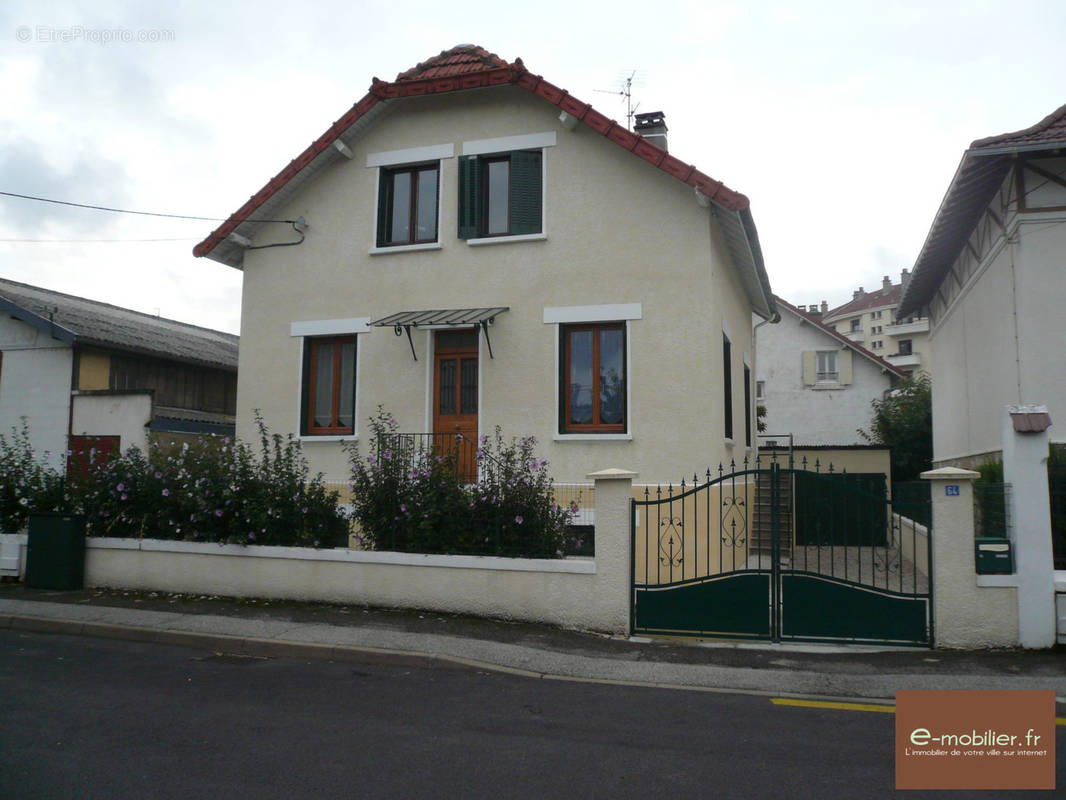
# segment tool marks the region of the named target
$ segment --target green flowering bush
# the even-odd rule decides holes
[[[10,437],[0,434],[0,532],[16,532],[25,527],[28,514],[33,511],[51,511],[60,510],[63,499],[63,484],[61,474],[47,465],[47,452],[38,457],[30,443],[27,420],[23,417],[21,427],[12,429]]]
[[[246,443],[225,438],[201,437],[171,448],[152,442],[146,455],[136,448],[90,467],[85,480],[70,485],[71,502],[86,514],[88,534],[98,536],[137,537],[230,543],[328,547],[347,543],[348,521],[338,505],[338,493],[324,486],[321,474],[311,477],[297,440],[269,434],[260,416],[255,416],[260,439],[258,453]]]
[[[369,420],[372,452],[362,457],[357,443],[350,447],[354,516],[360,527],[363,544],[370,549],[425,553],[484,554],[530,557],[561,557],[569,548],[570,531],[567,525],[573,510],[555,505],[547,461],[536,459],[534,437],[505,440],[497,427],[493,440],[484,435],[476,450],[478,477],[475,483],[465,483],[461,448],[472,444],[457,440],[452,444],[436,442],[424,447],[407,435],[397,433],[397,420],[380,406],[376,415]]]

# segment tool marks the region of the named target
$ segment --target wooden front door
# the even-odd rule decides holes
[[[433,430],[436,450],[440,453],[455,454],[457,473],[465,480],[472,481],[476,479],[476,452],[478,432],[478,330],[438,331],[435,337],[434,390],[434,413]]]

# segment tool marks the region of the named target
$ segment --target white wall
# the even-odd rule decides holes
[[[1014,243],[1000,244],[954,298],[950,306],[935,319],[930,339],[936,364],[943,365],[933,376],[934,461],[938,462],[1001,450],[1001,421],[1005,406],[1013,404],[1047,404],[1052,420],[1051,437],[1053,442],[1066,442],[1066,316],[1066,279],[1062,254],[1066,251],[1066,216],[1042,213],[1013,218],[1018,225]]]
[[[12,428],[21,428],[21,418],[25,417],[29,426],[30,442],[39,457],[48,452],[48,463],[58,469],[64,465],[67,443],[72,365],[72,347],[41,332],[27,324],[4,315],[0,319],[0,348],[3,352],[0,368],[0,433],[9,438]]]
[[[289,335],[292,321],[381,317],[407,310],[509,306],[490,331],[494,359],[482,340],[480,428],[486,434],[500,424],[506,436],[534,434],[556,480],[575,483],[603,464],[639,465],[644,480],[670,480],[744,454],[743,360],[751,360],[750,307],[734,275],[724,243],[708,209],[698,206],[691,188],[582,126],[568,132],[558,121],[559,109],[514,86],[421,98],[403,104],[353,145],[355,158],[330,167],[275,215],[286,218],[304,216],[311,226],[303,246],[249,251],[245,257],[238,401],[238,435],[252,436],[252,411],[259,408],[272,432],[298,432],[301,339]],[[557,145],[545,148],[545,240],[472,246],[456,238],[458,158],[443,159],[439,249],[368,255],[374,245],[377,171],[366,167],[366,154],[452,142],[458,155],[463,141],[552,131],[557,134]],[[557,441],[557,328],[542,321],[545,307],[641,303],[642,319],[630,321],[630,436],[623,440]],[[360,435],[379,402],[396,415],[403,431],[430,431],[428,333],[412,332],[419,361],[413,359],[406,339],[380,327],[358,336],[357,421]],[[735,445],[723,441],[722,328],[729,327],[732,344]],[[342,481],[348,472],[344,455],[337,443],[307,441],[304,448],[313,468]],[[268,226],[255,244],[290,237],[280,226]]]
[[[116,435],[120,437],[120,447],[123,452],[130,447],[135,446],[147,453],[148,441],[146,426],[152,419],[152,394],[148,392],[136,393],[74,394],[73,407],[72,434],[97,436]]]
[[[765,382],[763,404],[767,407],[766,433],[793,433],[795,445],[846,445],[867,443],[856,433],[859,428],[868,429],[873,414],[871,401],[882,397],[891,384],[890,377],[874,362],[852,351],[852,384],[828,387],[803,385],[802,352],[808,351],[840,349],[846,346],[786,308],[779,308],[782,318],[779,323],[763,325],[757,330],[757,379]]]

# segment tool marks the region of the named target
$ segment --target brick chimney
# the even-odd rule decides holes
[[[666,125],[664,115],[662,111],[639,113],[634,115],[634,131],[649,141],[666,150],[667,146],[667,133],[668,129]]]
[[[853,292],[853,300],[857,300],[863,297],[865,294],[864,288],[860,286],[858,289]]]
[[[828,306],[827,301],[823,300],[820,305],[820,314],[823,316],[828,313]]]
[[[885,291],[889,290],[892,286],[891,278],[887,275],[884,275],[882,283],[882,290]]]

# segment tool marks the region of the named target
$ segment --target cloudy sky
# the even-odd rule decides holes
[[[1027,127],[1066,102],[1066,4],[1059,0],[893,2],[761,2],[725,0],[592,3],[544,1],[501,16],[502,4],[369,0],[312,3],[114,2],[72,3],[8,0],[0,10],[0,191],[118,208],[208,217],[226,217],[365,93],[373,75],[386,79],[453,45],[470,41],[526,66],[618,120],[626,116],[619,87],[636,70],[634,97],[640,109],[665,111],[672,153],[750,197],[774,291],[793,302],[844,302],[859,285],[870,288],[912,264],[963,151],[972,139]],[[107,213],[0,197],[0,276],[234,332],[239,330],[241,273],[190,253],[216,223]]]

